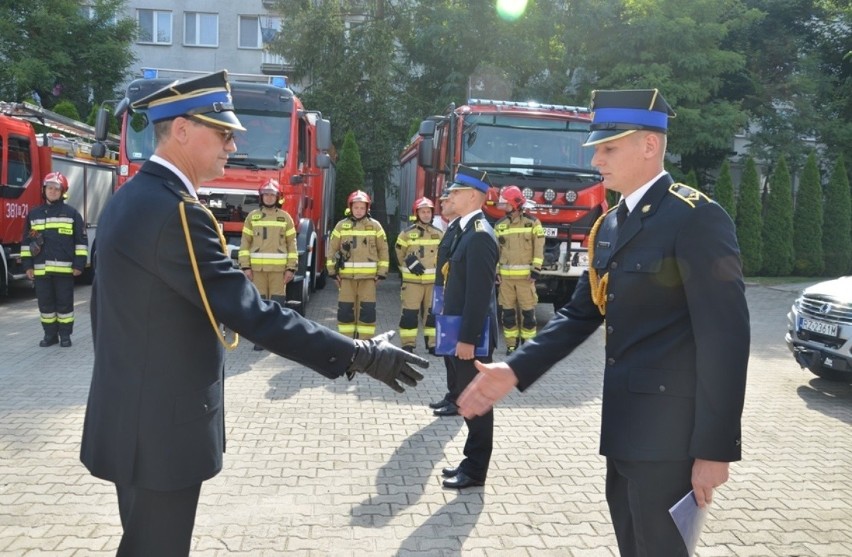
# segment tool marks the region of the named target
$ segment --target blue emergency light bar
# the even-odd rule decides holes
[[[229,73],[229,79],[233,81],[243,81],[260,82],[262,78],[270,85],[277,88],[283,89],[287,89],[287,80],[285,75],[277,75],[269,76],[257,74],[251,74]],[[161,71],[176,74],[201,74],[206,73],[200,71],[151,68],[142,68],[142,79],[158,79]]]

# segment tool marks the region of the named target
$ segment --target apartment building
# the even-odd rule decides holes
[[[125,5],[125,15],[138,22],[139,34],[133,49],[138,61],[131,67],[130,79],[141,77],[144,71],[163,77],[180,77],[173,70],[207,72],[226,69],[235,74],[286,75],[289,68],[287,63],[282,57],[270,54],[263,49],[281,28],[281,17],[273,12],[275,0],[243,0],[235,2],[228,0],[129,0]]]

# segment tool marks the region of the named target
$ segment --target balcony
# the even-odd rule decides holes
[[[268,75],[283,75],[291,69],[292,67],[282,56],[263,51],[261,55],[261,73]]]

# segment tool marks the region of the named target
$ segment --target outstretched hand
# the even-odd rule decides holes
[[[489,364],[484,364],[476,360],[474,364],[479,372],[458,399],[459,413],[464,417],[469,419],[487,413],[493,406],[497,402],[506,396],[517,384],[518,380],[510,366],[503,362],[497,362]]]
[[[405,391],[401,383],[414,388],[424,376],[414,369],[411,363],[425,369],[429,367],[429,361],[421,357],[403,350],[390,342],[395,335],[395,331],[390,331],[366,340],[355,340],[355,354],[347,372],[362,372],[384,383],[397,392],[401,393]]]

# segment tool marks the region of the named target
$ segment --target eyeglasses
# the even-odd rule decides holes
[[[224,144],[227,144],[235,140],[235,130],[226,130],[219,128],[221,127],[211,125],[203,121],[192,118],[189,119],[194,123],[203,126],[212,130],[219,135]]]

